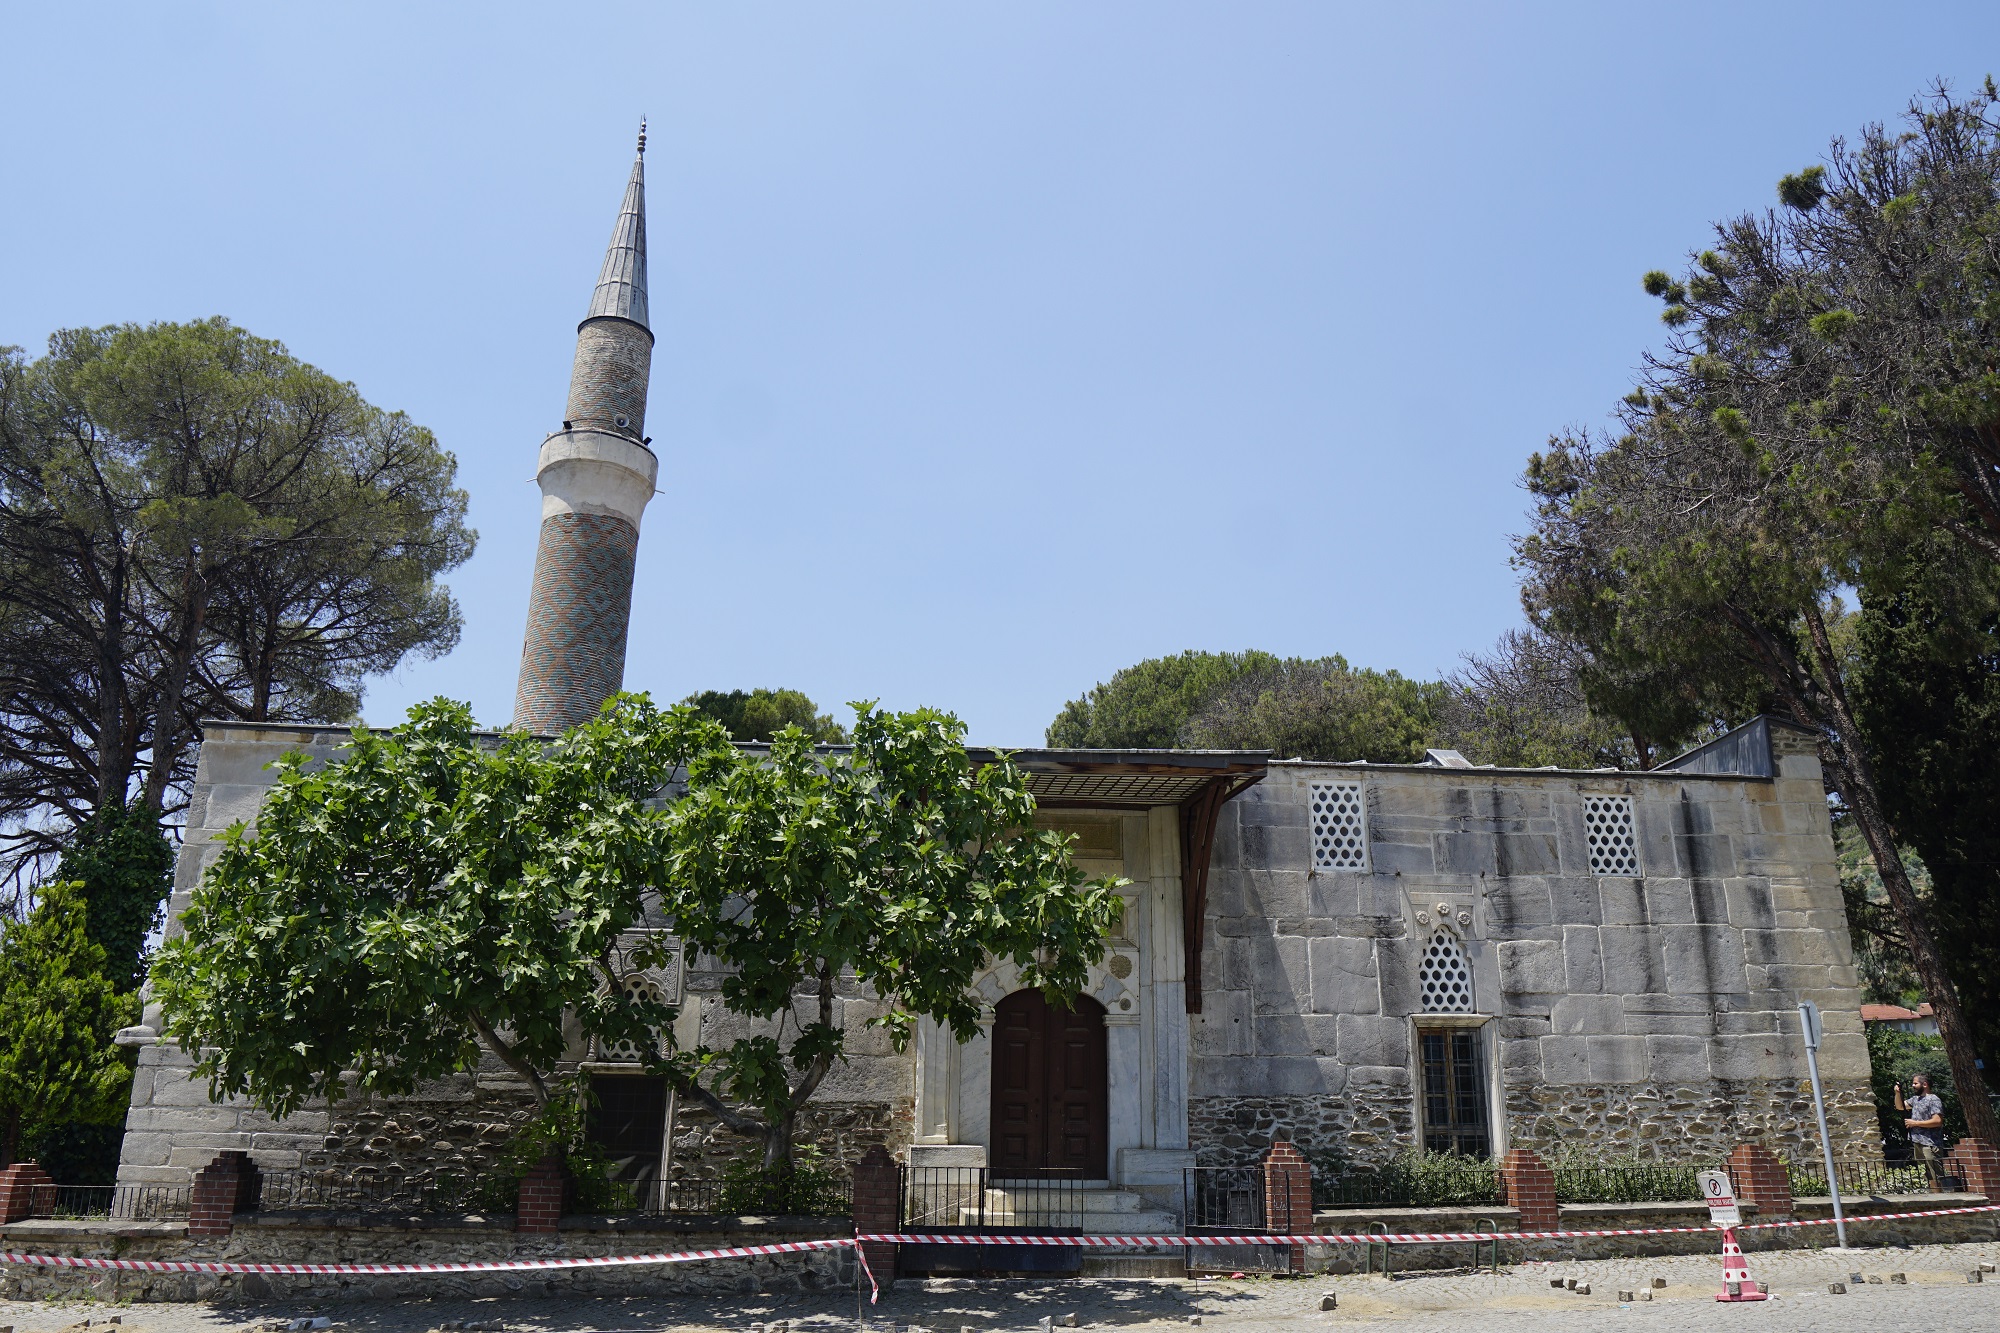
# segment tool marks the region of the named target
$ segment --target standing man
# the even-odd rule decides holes
[[[1923,1163],[1933,1183],[1937,1181],[1944,1148],[1942,1101],[1932,1090],[1929,1076],[1918,1072],[1911,1079],[1913,1095],[1906,1105],[1900,1081],[1896,1084],[1895,1103],[1897,1110],[1905,1114],[1905,1128],[1918,1160]]]

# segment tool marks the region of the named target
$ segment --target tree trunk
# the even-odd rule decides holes
[[[124,698],[125,687],[124,602],[127,575],[125,551],[114,543],[111,566],[104,583],[104,618],[96,638],[99,681],[97,729],[97,788],[94,809],[100,813],[114,806],[122,810],[127,800],[131,770],[136,757],[127,744]]]
[[[192,664],[199,649],[208,602],[209,582],[200,566],[198,551],[186,577],[185,603],[179,632],[173,641],[167,679],[162,688],[152,732],[152,756],[143,793],[143,803],[156,813],[160,812],[178,758],[180,713]]]
[[[1917,898],[1901,860],[1893,828],[1887,819],[1876,787],[1873,761],[1854,719],[1839,672],[1839,662],[1817,609],[1807,615],[1813,655],[1822,683],[1827,717],[1820,723],[1820,761],[1833,776],[1868,845],[1903,934],[1918,976],[1933,1009],[1971,1136],[2000,1148],[2000,1122],[1996,1122],[1954,983],[1944,963],[1921,900]]]

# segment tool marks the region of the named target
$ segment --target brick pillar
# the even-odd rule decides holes
[[[1941,1169],[1943,1173],[1963,1177],[1969,1192],[1985,1195],[1990,1202],[2000,1202],[2000,1150],[1976,1138],[1967,1137],[1960,1140],[1946,1157]]]
[[[37,1210],[37,1194],[43,1190],[53,1188],[54,1182],[37,1162],[19,1162],[0,1170],[0,1223],[10,1223],[30,1218]]]
[[[853,1175],[852,1212],[856,1235],[895,1232],[901,1225],[901,1175],[898,1165],[883,1146],[879,1144],[870,1147],[855,1165]],[[884,1291],[892,1287],[896,1276],[897,1248],[894,1244],[873,1243],[861,1246],[867,1265]]]
[[[1263,1160],[1262,1169],[1266,1229],[1275,1234],[1306,1234],[1311,1232],[1313,1223],[1311,1166],[1290,1141],[1279,1140],[1273,1143]],[[1290,1272],[1306,1272],[1305,1248],[1301,1245],[1290,1246]]]
[[[567,1199],[569,1181],[564,1161],[560,1154],[552,1152],[543,1157],[521,1180],[515,1226],[516,1232],[552,1233],[558,1230]]]
[[[1504,1204],[1516,1210],[1519,1216],[1518,1225],[1522,1230],[1547,1230],[1557,1228],[1559,1221],[1552,1171],[1530,1148],[1516,1147],[1508,1151],[1499,1168]]]
[[[261,1176],[256,1165],[245,1151],[231,1150],[220,1153],[194,1177],[190,1197],[188,1233],[190,1237],[226,1237],[232,1233],[234,1213],[256,1209],[261,1192]]]
[[[1744,1143],[1737,1146],[1727,1159],[1727,1166],[1739,1203],[1754,1205],[1761,1217],[1788,1217],[1794,1212],[1794,1202],[1786,1169],[1776,1156],[1762,1144]]]

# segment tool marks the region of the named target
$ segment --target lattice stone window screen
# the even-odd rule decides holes
[[[1358,782],[1325,782],[1309,784],[1314,869],[1366,871],[1368,867],[1367,836],[1362,784]]]
[[[1459,940],[1449,931],[1439,930],[1432,935],[1420,962],[1419,976],[1423,1013],[1448,1013],[1473,1012],[1474,1006],[1470,968]]]
[[[1592,875],[1636,877],[1641,873],[1635,843],[1632,796],[1627,795],[1584,795],[1583,800],[1584,824],[1589,852],[1590,868]]]
[[[597,1043],[599,1060],[613,1063],[640,1063],[645,1056],[639,1044],[631,1041],[607,1042],[599,1039]],[[665,991],[656,982],[641,974],[629,974],[623,979],[622,988],[626,994],[636,1000],[650,1000],[661,1003],[666,1003]]]

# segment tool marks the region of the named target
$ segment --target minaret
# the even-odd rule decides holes
[[[543,497],[541,525],[513,725],[534,732],[556,732],[594,716],[605,699],[622,687],[640,517],[654,492],[658,465],[643,432],[653,338],[648,325],[643,163],[646,129],[642,120],[634,165],[587,315],[580,325],[563,429],[548,436],[539,453],[537,479]]]

